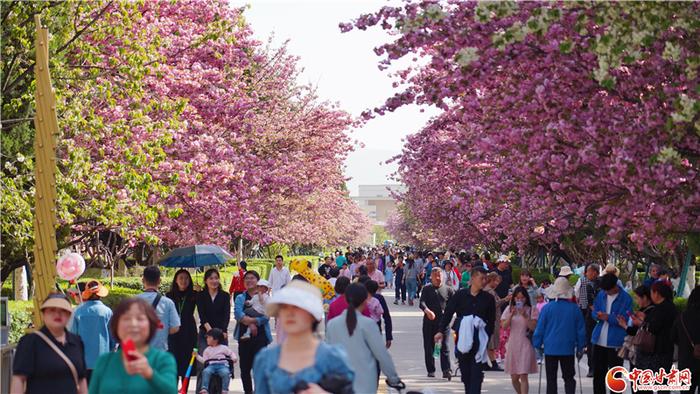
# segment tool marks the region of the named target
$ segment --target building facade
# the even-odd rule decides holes
[[[392,193],[399,193],[404,191],[404,186],[397,184],[386,184],[382,185],[359,185],[359,192],[357,196],[353,196],[352,198],[370,218],[373,224],[384,226],[388,218],[396,209],[397,201],[392,197]]]

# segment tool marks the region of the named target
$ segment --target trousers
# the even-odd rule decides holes
[[[475,359],[475,351],[473,350],[467,354],[456,351],[456,355],[460,371],[461,380],[464,385],[465,394],[481,394],[481,388],[484,376],[484,364],[477,363]]]
[[[564,381],[565,393],[568,394],[574,394],[576,387],[574,362],[575,358],[575,355],[559,356],[545,355],[546,381],[546,394],[557,394],[557,379],[558,367],[561,366],[562,372],[562,377]]]
[[[230,372],[228,364],[217,363],[215,364],[211,364],[205,368],[202,372],[202,383],[201,388],[208,390],[210,380],[213,375],[218,375],[221,379],[221,383],[222,391],[228,391],[229,384],[230,380]]]
[[[605,378],[609,369],[615,366],[623,366],[623,360],[617,356],[617,349],[603,347],[598,345],[594,345],[593,350],[593,364],[594,368],[593,371],[594,376],[593,379],[593,390],[594,394],[605,394],[607,391],[605,383]]]
[[[433,337],[439,332],[439,319],[431,321],[424,318],[422,329],[425,364],[428,373],[434,373],[436,369],[433,354],[435,343]],[[445,372],[450,370],[450,366],[449,349],[447,340],[449,336],[447,331],[443,333],[443,338],[441,343],[440,356],[440,361],[441,371]]]
[[[244,392],[247,394],[253,394],[253,384],[251,374],[254,359],[258,352],[267,346],[267,340],[264,332],[258,332],[258,335],[254,336],[247,340],[239,341],[239,352],[241,376]]]

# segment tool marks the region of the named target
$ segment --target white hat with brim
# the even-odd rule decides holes
[[[510,260],[508,256],[506,255],[500,255],[497,260],[497,262],[509,262]]]
[[[558,276],[561,277],[573,275],[573,271],[571,269],[568,265],[561,268]]]
[[[306,311],[313,316],[316,321],[321,321],[323,316],[323,308],[320,290],[314,286],[306,282],[299,280],[293,280],[283,288],[274,293],[267,304],[266,311],[269,316],[276,316],[278,312],[280,305],[290,305],[295,306]]]
[[[64,310],[71,314],[74,312],[70,303],[66,298],[59,296],[50,295],[42,304],[39,309],[42,311],[47,308],[55,308]]]
[[[554,282],[554,284],[547,289],[547,297],[551,299],[563,298],[564,299],[571,299],[573,296],[574,290],[567,278],[559,276]]]
[[[262,279],[258,281],[257,286],[263,286],[269,288],[267,289],[271,288],[271,286],[270,282],[264,279]]]

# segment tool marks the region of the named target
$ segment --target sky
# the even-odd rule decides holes
[[[365,110],[378,106],[395,93],[391,85],[393,81],[385,72],[377,68],[379,57],[374,53],[373,48],[391,40],[391,36],[380,28],[362,31],[354,30],[348,33],[341,33],[338,27],[339,22],[348,22],[362,14],[374,11],[387,4],[387,1],[352,0],[253,0],[246,1],[230,0],[233,6],[238,7],[248,4],[249,8],[244,13],[257,39],[264,42],[274,34],[273,45],[280,46],[284,41],[289,40],[288,47],[290,54],[300,57],[299,64],[303,71],[298,82],[304,84],[310,83],[317,87],[317,92],[321,99],[340,103],[341,108],[356,116]],[[346,161],[345,175],[353,179],[347,182],[351,195],[356,195],[358,184],[377,184],[396,183],[386,178],[396,170],[396,166],[382,163],[400,153],[406,136],[418,131],[438,111],[427,107],[422,114],[418,106],[403,108],[370,121],[360,129],[354,130],[350,135],[352,139],[362,143],[364,147],[357,146]]]

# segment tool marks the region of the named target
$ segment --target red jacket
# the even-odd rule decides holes
[[[232,276],[231,283],[229,288],[229,292],[232,297],[236,292],[244,292],[248,289],[245,288],[244,281],[245,270],[239,268],[239,275],[237,276]]]

